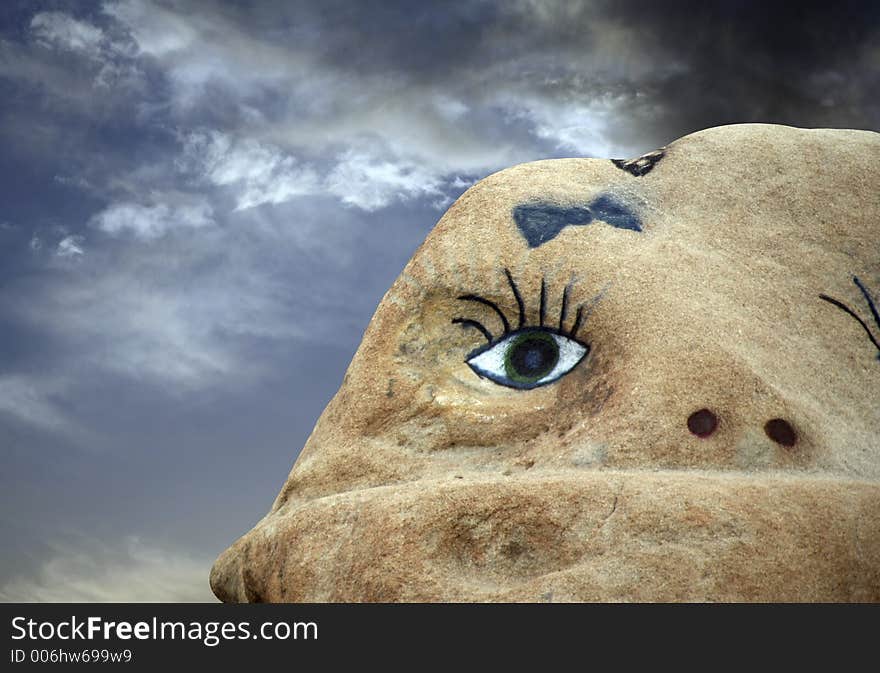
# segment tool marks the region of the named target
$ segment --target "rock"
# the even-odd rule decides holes
[[[214,593],[225,601],[880,601],[880,325],[875,302],[880,292],[880,133],[749,124],[715,128],[692,134],[637,160],[560,159],[521,164],[487,177],[450,207],[382,300],[337,394],[322,415],[268,515],[219,557],[210,575]]]

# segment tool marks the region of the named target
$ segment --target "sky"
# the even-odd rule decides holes
[[[334,393],[381,297],[446,208],[474,181],[515,163],[557,157],[632,158],[706,127],[746,122],[880,130],[880,3],[840,0],[835,3],[515,0],[500,2],[113,0],[98,2],[4,0],[0,5],[0,564],[0,601],[212,601],[207,575],[216,556],[267,512],[322,410]]]

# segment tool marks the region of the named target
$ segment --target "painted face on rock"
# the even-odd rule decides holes
[[[875,294],[880,287],[878,169],[867,157],[880,148],[877,133],[745,125],[706,130],[632,161],[565,159],[520,165],[487,177],[451,206],[382,300],[339,391],[322,415],[268,515],[217,560],[211,585],[222,600],[314,601],[609,600],[880,600],[880,368]]]

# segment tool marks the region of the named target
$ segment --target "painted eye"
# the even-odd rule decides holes
[[[470,353],[466,362],[478,376],[488,378],[494,382],[511,388],[530,389],[554,382],[572,370],[589,352],[590,347],[569,336],[545,327],[529,327],[513,332]]]
[[[463,317],[452,318],[452,323],[477,330],[486,338],[488,344],[471,352],[465,361],[478,376],[510,388],[530,389],[553,383],[573,369],[590,352],[590,345],[577,340],[576,336],[583,320],[588,316],[592,306],[579,305],[570,330],[565,329],[571,281],[563,291],[557,329],[545,326],[546,312],[546,286],[543,277],[541,281],[537,326],[525,326],[526,313],[525,303],[509,270],[505,268],[504,272],[519,310],[519,327],[512,331],[509,318],[494,301],[476,294],[459,295],[458,299],[487,307],[495,313],[503,326],[503,333],[497,340],[480,321]],[[592,301],[598,301],[604,292],[604,288]]]

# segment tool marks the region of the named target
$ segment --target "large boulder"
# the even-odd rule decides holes
[[[450,207],[382,300],[336,396],[323,413],[268,515],[219,557],[210,575],[214,593],[225,601],[880,601],[880,323],[875,304],[880,288],[880,133],[749,124],[702,130],[636,160],[560,159],[517,165],[481,180]]]

